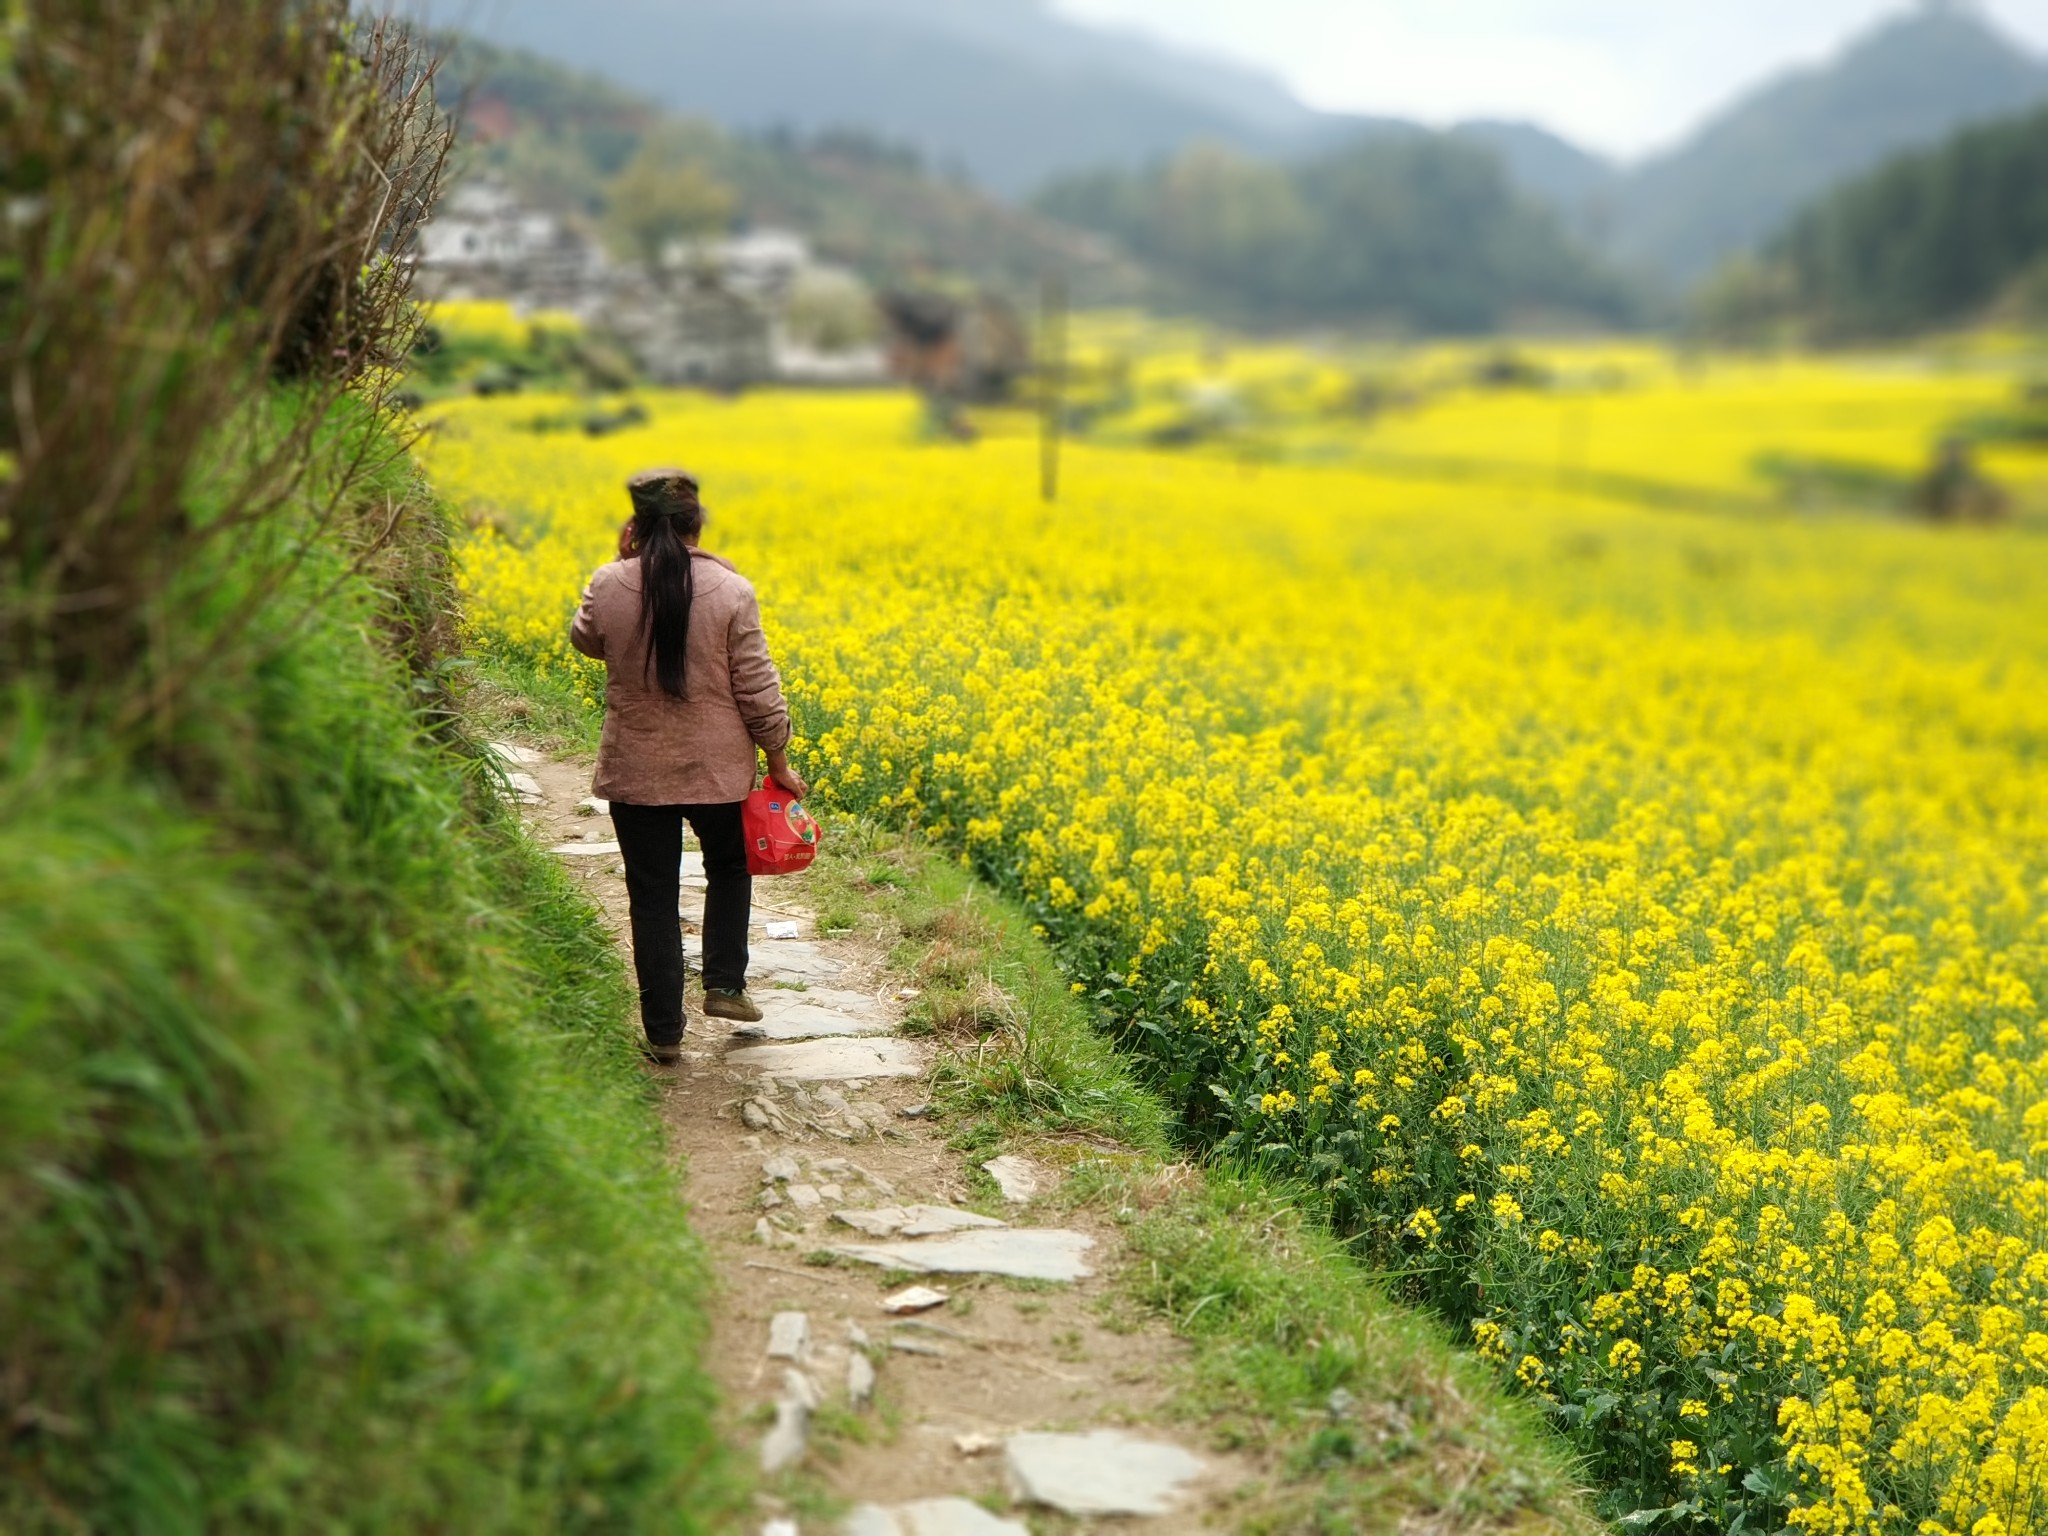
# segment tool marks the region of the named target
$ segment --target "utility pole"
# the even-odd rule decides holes
[[[1057,273],[1048,273],[1042,281],[1038,346],[1038,378],[1040,401],[1040,458],[1042,499],[1049,504],[1057,500],[1067,367],[1067,299],[1064,281]]]

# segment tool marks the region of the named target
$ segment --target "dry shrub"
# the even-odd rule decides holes
[[[0,667],[40,672],[115,724],[147,723],[238,638],[317,545],[337,537],[366,562],[395,535],[410,498],[363,494],[402,459],[406,443],[379,423],[415,326],[407,248],[436,197],[450,138],[433,96],[433,67],[402,27],[352,18],[347,0],[16,0],[0,59],[0,636]],[[187,579],[200,552],[228,540],[251,575],[229,602]],[[366,499],[383,514],[361,523]]]
[[[1013,998],[986,975],[969,978],[965,983],[934,988],[921,999],[924,1018],[934,1035],[979,1039],[1002,1031],[1022,1039],[1024,1021]]]

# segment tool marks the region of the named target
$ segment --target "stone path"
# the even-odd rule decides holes
[[[750,989],[765,1013],[759,1025],[733,1026],[693,1011],[682,1066],[662,1074],[664,1115],[686,1176],[686,1195],[722,1288],[712,1304],[714,1370],[726,1392],[728,1423],[769,1474],[800,1466],[852,1508],[838,1525],[802,1524],[764,1500],[762,1536],[1024,1536],[1032,1510],[1133,1522],[1148,1535],[1223,1528],[1222,1499],[1253,1470],[1216,1454],[1197,1454],[1160,1423],[1171,1371],[1183,1347],[1158,1327],[1107,1327],[1098,1304],[1119,1252],[1116,1228],[1088,1217],[1061,1226],[1033,1219],[1060,1181],[1053,1168],[1012,1154],[975,1164],[948,1147],[927,1103],[933,1048],[900,1035],[902,980],[853,940],[818,938],[798,878],[757,882]],[[507,744],[497,747],[532,832],[583,882],[626,944],[623,873],[603,803],[588,800],[588,770]],[[702,907],[701,857],[686,852],[682,916],[693,962]],[[822,1434],[818,1416],[828,1408],[863,1429]],[[906,1289],[902,1273],[930,1277]]]

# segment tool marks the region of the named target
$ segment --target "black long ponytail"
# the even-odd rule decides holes
[[[647,663],[663,693],[678,699],[686,698],[687,641],[694,586],[692,545],[701,533],[705,520],[696,479],[682,470],[664,469],[637,474],[627,483],[634,509],[633,538],[638,552],[642,588],[640,633],[648,639]]]

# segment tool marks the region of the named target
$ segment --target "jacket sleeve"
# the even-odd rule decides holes
[[[756,598],[749,589],[736,607],[728,630],[728,653],[732,693],[744,723],[755,743],[766,751],[786,748],[793,732],[778,673],[767,648]]]
[[[605,660],[604,636],[597,616],[594,593],[598,577],[594,576],[585,589],[570,629],[570,641],[575,650],[584,655],[600,661]]]

